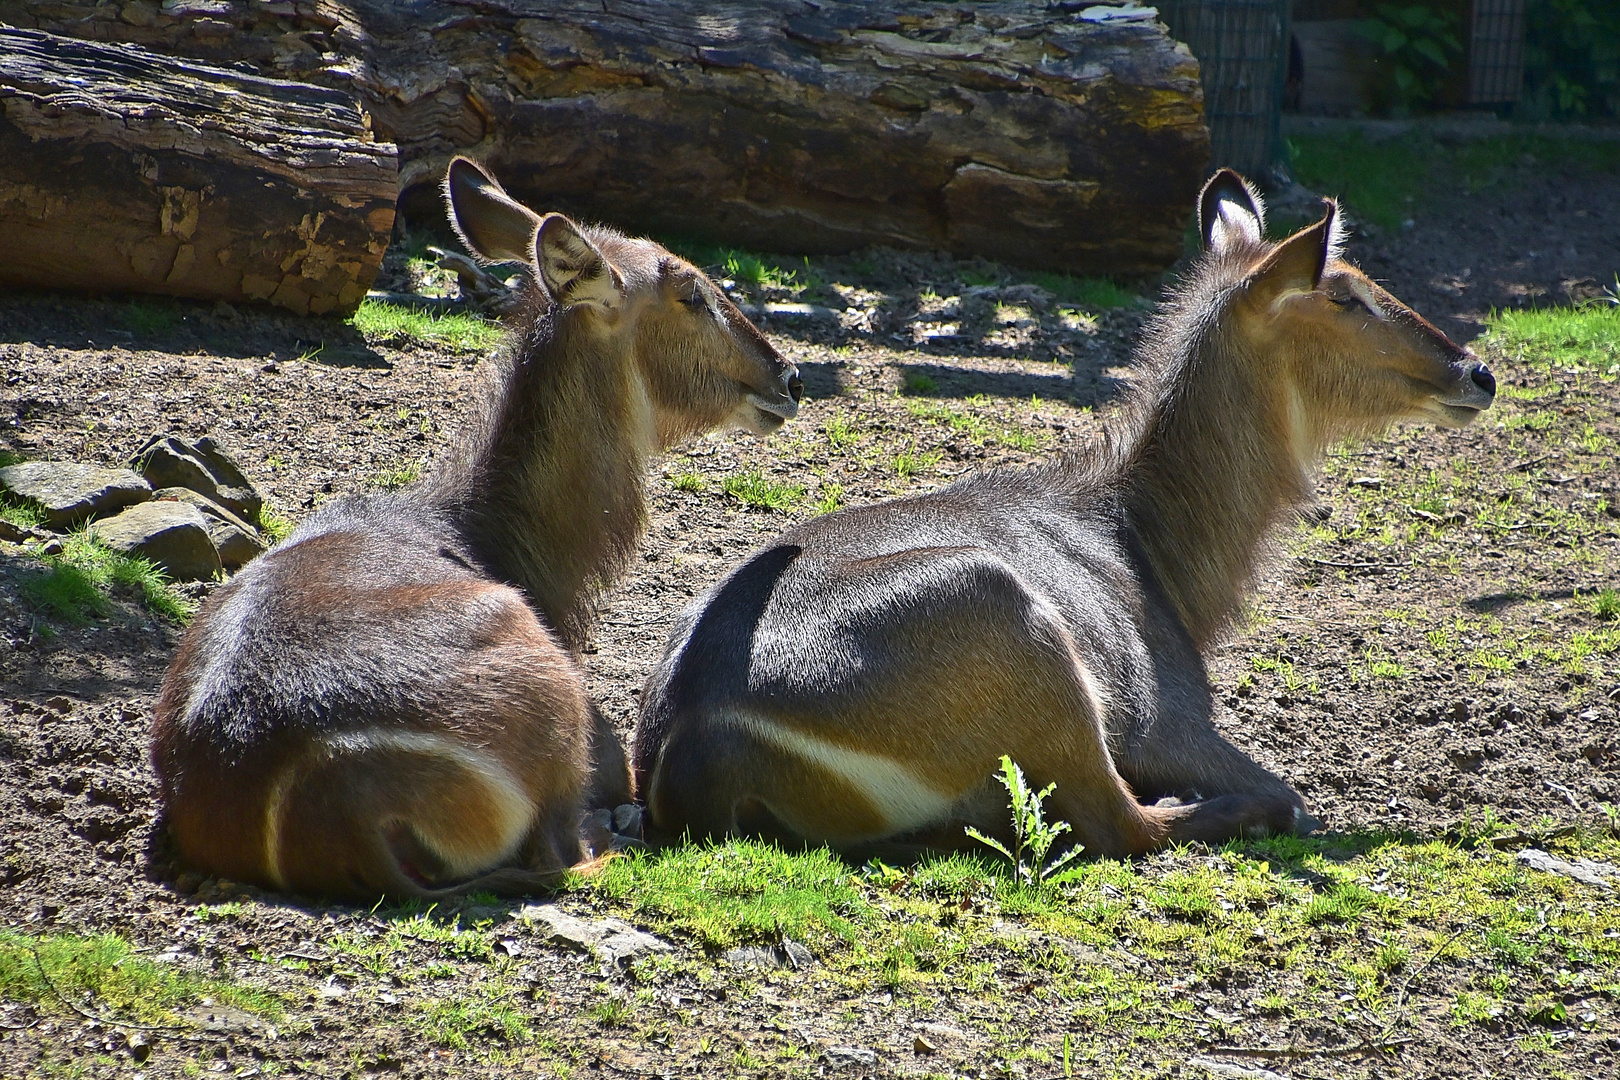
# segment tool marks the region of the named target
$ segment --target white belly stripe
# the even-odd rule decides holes
[[[838,777],[863,794],[883,817],[888,832],[897,832],[932,824],[948,816],[961,793],[942,793],[930,785],[909,768],[891,757],[837,746],[794,729],[754,715],[733,713],[713,718],[719,724],[741,729],[780,749],[813,763]]]

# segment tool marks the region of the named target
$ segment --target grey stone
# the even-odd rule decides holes
[[[1620,868],[1614,864],[1581,858],[1574,861],[1565,860],[1539,849],[1530,848],[1519,851],[1516,856],[1519,861],[1535,869],[1568,877],[1588,885],[1605,889],[1613,889],[1620,880]]]
[[[1204,1056],[1196,1056],[1188,1060],[1189,1065],[1201,1068],[1211,1075],[1229,1080],[1289,1080],[1286,1076],[1264,1068],[1247,1066]]]
[[[194,506],[208,519],[207,530],[219,553],[223,567],[234,572],[267,549],[267,545],[254,528],[236,514],[204,495],[185,487],[167,487],[155,491],[153,502],[179,502]]]
[[[211,438],[205,437],[190,445],[175,436],[154,436],[135,453],[132,463],[153,486],[158,488],[179,487],[197,492],[239,515],[255,520],[263,504],[262,498],[253,488],[234,461]]]
[[[783,968],[802,970],[813,966],[815,962],[814,956],[807,947],[790,939],[784,939],[780,946],[745,946],[731,949],[724,954],[725,961],[737,967],[749,967],[767,970]]]
[[[618,834],[639,839],[643,837],[642,811],[640,807],[632,803],[626,803],[616,807],[613,812],[613,830]]]
[[[833,1068],[876,1068],[878,1061],[876,1053],[870,1049],[848,1046],[827,1047],[821,1055]]]
[[[93,522],[90,534],[115,551],[150,559],[177,581],[208,580],[222,569],[220,555],[208,533],[208,519],[195,507],[184,503],[166,501],[144,503],[130,508],[115,516]]]
[[[52,529],[66,529],[92,516],[104,515],[151,498],[152,488],[141,476],[132,471],[70,462],[27,462],[0,468],[0,491],[39,511]]]
[[[18,525],[0,518],[0,541],[20,544],[31,541],[43,543],[51,539],[51,534],[30,527]]]
[[[550,941],[589,953],[603,961],[604,965],[622,964],[639,955],[673,951],[670,944],[617,919],[588,920],[575,917],[550,904],[526,905],[518,911],[518,919],[527,923],[539,934]]]

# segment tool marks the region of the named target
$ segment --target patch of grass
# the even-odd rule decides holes
[[[81,531],[63,537],[63,552],[45,557],[47,571],[26,576],[19,587],[23,600],[40,612],[69,623],[78,624],[107,615],[111,609],[109,594],[115,587],[131,590],[150,611],[178,624],[187,622],[195,610],[195,605],[179,596],[170,586],[166,574],[148,559],[116,553]]]
[[[491,984],[478,984],[473,992],[427,1001],[410,1020],[411,1025],[438,1045],[465,1051],[483,1046],[493,1038],[509,1044],[524,1044],[534,1040],[534,1032],[528,1020],[530,1013],[520,1003],[517,990],[501,979]]]
[[[1535,169],[1538,161],[1555,160],[1561,168],[1610,171],[1620,166],[1620,145],[1553,138],[1515,136],[1471,141],[1453,145],[1439,143],[1422,132],[1393,139],[1372,139],[1359,132],[1298,136],[1286,140],[1295,177],[1308,188],[1342,198],[1354,217],[1386,229],[1396,228],[1425,202],[1428,193],[1443,185],[1473,190],[1512,182],[1515,175]]]
[[[838,482],[827,482],[822,484],[820,491],[820,497],[814,505],[815,512],[822,514],[835,512],[844,506],[844,492],[843,485]]]
[[[854,445],[858,438],[857,423],[841,413],[834,413],[824,420],[823,429],[831,446],[835,449],[844,449]]]
[[[804,486],[771,480],[760,470],[750,470],[725,477],[722,482],[723,491],[750,507],[775,511],[788,512],[797,506],[805,496],[806,490]]]
[[[938,386],[933,378],[923,373],[915,372],[910,372],[905,375],[903,387],[903,393],[924,395],[934,393]]]
[[[751,841],[735,841],[720,845],[689,845],[668,849],[656,855],[637,851],[610,862],[596,878],[572,882],[574,889],[587,889],[627,907],[631,912],[685,932],[709,948],[727,948],[751,942],[778,942],[785,936],[804,943],[855,942],[878,915],[848,866],[826,849],[791,855],[772,845]]]
[[[145,1023],[173,1022],[176,1011],[206,998],[278,1021],[283,1017],[283,1004],[277,996],[224,979],[197,975],[175,964],[152,962],[117,935],[27,934],[0,928],[0,1000],[31,1002],[42,1012],[69,1015],[61,997],[108,1017]]]
[[[474,315],[441,313],[427,309],[370,300],[365,300],[349,321],[368,341],[389,344],[413,343],[442,345],[457,351],[483,351],[493,348],[501,340],[501,330],[497,324]]]
[[[44,526],[45,522],[44,514],[36,508],[23,503],[10,500],[0,494],[0,519],[25,528],[38,528]]]
[[[897,476],[903,479],[910,479],[923,472],[933,468],[942,458],[942,452],[938,451],[923,452],[912,448],[895,454],[890,461]]]
[[[124,310],[121,320],[125,328],[139,333],[150,334],[162,333],[173,328],[180,320],[178,312],[172,304],[143,300],[132,300]]]
[[[1620,375],[1620,306],[1591,304],[1577,307],[1556,307],[1494,312],[1488,317],[1486,340],[1489,345],[1525,360],[1535,370],[1547,372],[1553,369],[1595,374],[1606,380]]]
[[[1610,586],[1600,590],[1591,600],[1591,610],[1598,619],[1608,621],[1620,620],[1620,592]]]
[[[1027,275],[1030,281],[1053,294],[1061,301],[1095,311],[1133,306],[1141,302],[1141,295],[1107,279],[1076,277],[1068,274],[1049,272],[1035,272]]]
[[[694,471],[686,470],[674,474],[671,478],[671,485],[675,490],[695,493],[703,491],[706,485],[702,476]]]
[[[397,490],[416,482],[422,475],[422,464],[418,461],[411,461],[386,468],[373,475],[370,481],[372,486],[389,491]]]
[[[291,534],[295,527],[295,523],[267,502],[260,509],[256,524],[265,535],[274,543],[278,543]]]

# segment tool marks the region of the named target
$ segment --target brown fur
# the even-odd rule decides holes
[[[791,529],[684,612],[644,693],[633,758],[653,826],[667,836],[757,832],[869,853],[889,845],[960,844],[963,823],[1005,836],[1007,805],[989,778],[1003,753],[1020,763],[1035,787],[1056,783],[1050,809],[1092,853],[1125,855],[1179,842],[1312,827],[1300,797],[1214,732],[1210,689],[1199,653],[1229,627],[1266,548],[1266,532],[1310,495],[1312,465],[1332,439],[1417,415],[1460,426],[1490,404],[1495,382],[1481,364],[1337,257],[1336,211],[1280,244],[1265,243],[1259,201],[1235,174],[1220,172],[1205,189],[1200,220],[1208,251],[1167,306],[1139,350],[1145,376],[1134,397],[1091,451],[1029,471],[984,474],[930,495],[831,514]]]
[[[572,651],[584,643],[593,593],[620,572],[644,522],[642,487],[646,458],[678,437],[727,424],[766,434],[796,410],[798,375],[699,271],[650,242],[531,213],[469,162],[457,159],[446,178],[453,220],[475,252],[492,259],[525,253],[537,282],[511,344],[488,370],[475,410],[434,476],[400,494],[357,497],[327,506],[221,590],[194,622],[166,677],[154,725],[152,748],[172,836],[184,861],[211,872],[279,888],[355,898],[534,889],[587,856],[578,833],[582,809],[630,801],[633,791],[621,746],[588,698]]]

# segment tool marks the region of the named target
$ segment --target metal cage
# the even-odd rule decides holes
[[[1162,0],[1155,5],[1175,39],[1185,42],[1200,63],[1207,124],[1210,128],[1214,167],[1229,166],[1251,176],[1262,176],[1281,158],[1280,117],[1287,69],[1290,0]]]

